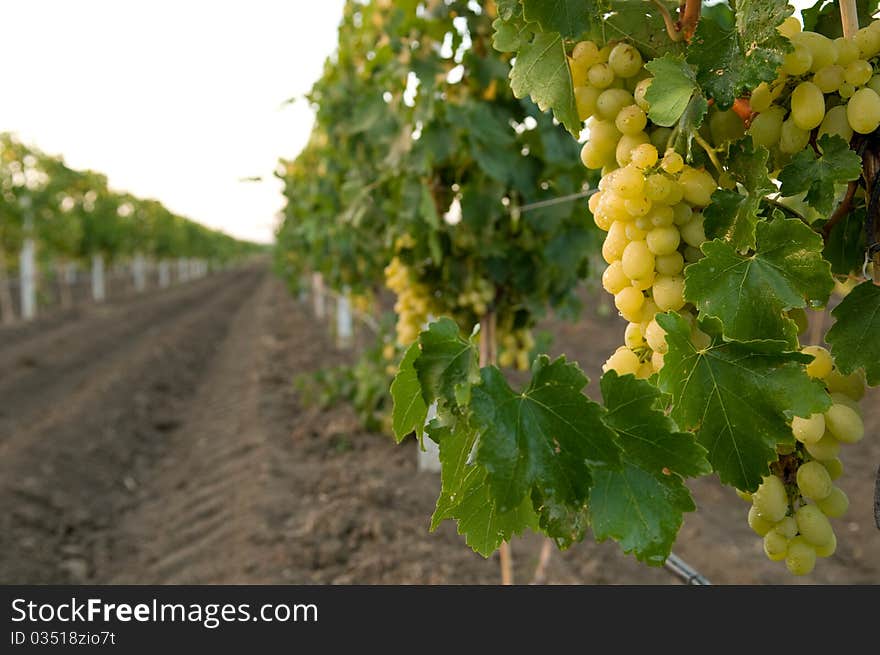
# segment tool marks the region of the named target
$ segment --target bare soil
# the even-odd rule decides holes
[[[291,381],[298,374],[350,359],[353,353],[337,351],[328,329],[264,270],[254,269],[221,274],[166,291],[67,313],[29,325],[0,330],[0,578],[0,583],[452,583],[497,583],[497,558],[484,559],[469,550],[450,522],[429,534],[429,519],[439,487],[438,475],[416,472],[415,442],[395,446],[390,438],[362,431],[351,409],[304,407]],[[745,521],[747,505],[709,478],[691,483],[700,509],[687,518],[675,550],[715,583],[790,583],[783,566],[767,561]],[[865,398],[868,438],[842,455],[847,469],[840,483],[852,500],[848,518],[838,522],[839,552],[803,581],[810,583],[880,583],[880,532],[872,524],[873,475],[880,460],[880,393]],[[551,557],[547,571],[548,583],[623,584],[676,584],[666,570],[642,566],[614,545],[588,542]],[[621,333],[616,319],[602,317],[590,306],[577,324],[549,321],[543,326],[555,335],[554,349],[580,361],[592,378]],[[530,582],[543,541],[534,534],[512,543],[518,582]]]

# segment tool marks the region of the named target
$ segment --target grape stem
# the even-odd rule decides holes
[[[822,228],[823,241],[827,240],[834,226],[845,216],[851,211],[853,199],[858,188],[858,180],[849,181],[846,194],[832,215]]]
[[[683,33],[679,31],[679,27],[673,19],[667,8],[658,0],[651,0],[662,16],[669,38],[674,42],[682,41]]]
[[[685,0],[680,7],[680,12],[679,29],[683,34],[685,39],[690,40],[695,31],[701,15],[701,10],[702,4],[701,0]]]
[[[709,158],[719,175],[723,172],[723,169],[714,149],[696,130],[693,134],[693,138],[706,152]]]
[[[496,335],[497,317],[494,310],[489,310],[480,320],[480,341],[479,364],[481,368],[486,366],[495,365],[497,361],[497,339]],[[512,555],[509,542],[502,542],[499,548],[500,565],[502,585],[513,585],[513,570]]]

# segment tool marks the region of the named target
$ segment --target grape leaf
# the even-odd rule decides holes
[[[535,362],[531,383],[522,393],[513,392],[496,366],[482,369],[482,384],[474,387],[471,405],[473,420],[481,435],[476,454],[477,461],[486,467],[488,484],[501,512],[515,507],[537,486],[542,495],[554,502],[573,507],[582,506],[588,497],[592,470],[597,465],[619,465],[619,450],[614,433],[602,421],[602,407],[581,393],[588,380],[576,365],[567,363],[563,356],[552,362],[544,355]]]
[[[880,287],[868,280],[853,288],[850,292],[832,312],[836,321],[826,336],[826,341],[831,345],[836,364],[843,372],[848,374],[859,368],[864,368],[868,384],[875,386],[880,384]]]
[[[680,119],[693,95],[700,93],[694,72],[684,59],[668,53],[662,57],[648,62],[645,67],[653,74],[653,80],[647,90],[645,98],[650,106],[648,116],[655,124],[668,127],[672,126]]]
[[[770,153],[763,147],[754,147],[751,137],[747,137],[730,146],[726,166],[728,172],[742,187],[746,194],[734,190],[720,189],[713,193],[712,202],[704,211],[704,228],[709,238],[720,238],[728,240],[737,251],[755,247],[756,229],[759,205],[766,194],[776,189],[767,174],[766,164]]]
[[[806,307],[808,303],[825,304],[834,286],[829,263],[822,257],[823,239],[799,219],[776,218],[772,222],[762,221],[757,225],[757,251],[749,255],[740,255],[731,244],[720,240],[708,241],[701,248],[706,256],[685,269],[685,298],[696,305],[702,315],[715,317],[721,320],[725,337],[741,341],[776,339],[784,341],[789,348],[797,348],[797,325],[784,314],[787,309]]]
[[[612,0],[606,3],[610,9],[593,28],[592,36],[600,43],[607,43],[613,40],[625,40],[636,46],[645,57],[652,59],[660,57],[667,53],[680,53],[684,51],[684,41],[674,42],[668,37],[661,13],[654,2],[648,2],[628,0]],[[671,13],[677,11],[677,3],[666,0],[659,0]]]
[[[594,534],[600,541],[610,537],[620,542],[625,553],[633,552],[639,560],[656,565],[662,564],[669,552],[682,523],[684,512],[694,511],[695,505],[681,476],[707,474],[711,471],[705,449],[696,442],[692,434],[679,432],[673,420],[656,407],[661,394],[652,384],[629,375],[620,377],[612,370],[601,378],[601,390],[607,410],[605,422],[616,431],[623,450],[623,467],[619,469],[601,469],[595,472],[590,504]]]
[[[505,22],[499,18],[493,22],[493,47],[500,52],[515,52],[521,48],[523,43],[527,43],[532,34],[531,29],[524,23]]]
[[[784,54],[791,49],[790,42],[775,29],[793,12],[786,0],[739,0],[735,6],[736,23],[733,28],[725,26],[707,16],[699,23],[688,50],[688,61],[697,68],[697,79],[707,96],[714,99],[720,109],[725,110],[731,107],[737,96],[756,87],[762,81],[770,82],[776,78],[776,71],[781,64]]]
[[[855,271],[860,271],[864,261],[865,245],[865,232],[864,228],[865,216],[864,206],[847,213],[837,224],[833,226],[826,240],[823,256],[830,262],[833,273],[847,275]]]
[[[468,545],[486,558],[499,547],[501,543],[522,532],[527,528],[537,529],[537,520],[529,498],[525,498],[513,509],[506,512],[499,511],[496,501],[491,497],[486,480],[486,470],[481,466],[468,462],[476,437],[476,432],[468,427],[465,420],[458,420],[452,428],[438,425],[433,420],[428,429],[440,447],[441,475],[441,491],[431,523],[431,531],[435,530],[444,519],[456,519],[458,527],[458,533],[464,535]]]
[[[678,135],[675,142],[675,149],[680,152],[684,152],[689,160],[693,160],[692,142],[694,135],[701,125],[708,110],[708,101],[701,95],[694,95],[688,104],[678,123]]]
[[[460,336],[458,325],[451,319],[444,317],[433,323],[419,336],[420,354],[413,362],[422,391],[422,397],[427,405],[435,401],[447,402],[460,396],[462,389],[479,381],[479,369],[477,361],[477,351],[473,344]]]
[[[518,99],[529,95],[542,111],[551,108],[555,117],[575,136],[581,132],[582,124],[577,113],[571,76],[562,38],[558,33],[538,33],[531,42],[522,44],[510,73],[511,88]]]
[[[806,8],[801,11],[803,19],[803,30],[818,32],[832,39],[842,37],[842,29],[840,13],[838,3],[827,0],[818,0],[812,7]],[[860,25],[865,26],[871,22],[873,14],[877,12],[880,3],[875,0],[856,0],[857,13]]]
[[[791,416],[807,416],[828,408],[830,400],[821,382],[808,377],[803,366],[811,360],[809,356],[794,352],[779,352],[778,342],[724,342],[717,335],[710,347],[698,351],[690,341],[691,327],[677,314],[658,314],[656,320],[664,328],[669,349],[664,358],[664,365],[659,374],[659,388],[672,396],[672,417],[680,427],[696,431],[697,439],[708,451],[708,459],[723,482],[745,490],[755,490],[769,469],[768,463],[776,458],[776,444],[794,442],[789,422]]]
[[[421,438],[427,414],[428,408],[422,396],[422,390],[414,363],[421,353],[419,343],[415,342],[407,350],[391,385],[390,392],[393,400],[392,421],[392,429],[396,440],[399,444],[405,437],[414,432]]]
[[[590,17],[598,13],[598,3],[593,0],[522,0],[523,16],[528,22],[537,22],[543,32],[556,32],[567,38],[576,37],[589,30],[591,23]]]
[[[779,175],[781,186],[780,192],[784,196],[792,196],[807,191],[805,201],[822,214],[827,214],[831,211],[835,195],[835,184],[847,182],[857,179],[861,174],[861,157],[849,148],[849,144],[839,136],[825,134],[817,142],[823,155],[817,157],[813,148],[809,147],[797,153]]]
[[[590,512],[588,504],[570,506],[559,502],[551,497],[544,497],[536,488],[532,488],[532,506],[538,514],[539,527],[544,534],[552,539],[559,549],[565,549],[583,540],[590,525]]]

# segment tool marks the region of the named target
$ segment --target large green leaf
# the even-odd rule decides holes
[[[535,35],[531,42],[522,44],[510,74],[511,88],[518,99],[529,95],[542,111],[552,109],[554,115],[575,137],[580,133],[582,126],[576,107],[571,76],[567,61],[563,39],[558,33],[540,33]]]
[[[439,442],[441,469],[441,493],[432,519],[431,530],[435,530],[444,519],[455,519],[458,524],[458,532],[465,536],[466,544],[487,558],[501,543],[522,532],[527,528],[537,529],[537,520],[529,498],[525,498],[510,511],[500,511],[495,499],[491,497],[486,480],[486,472],[483,467],[468,462],[476,437],[476,432],[468,427],[465,420],[457,420],[453,428],[437,426],[434,421],[428,428],[432,438]]]
[[[811,146],[797,153],[779,175],[781,186],[780,191],[783,196],[793,196],[806,191],[805,201],[822,214],[827,214],[831,211],[835,197],[835,185],[858,179],[862,170],[860,155],[849,148],[849,144],[838,136],[825,134],[817,141],[822,154],[818,157]]]
[[[619,464],[619,449],[614,433],[602,422],[602,407],[582,394],[587,379],[576,365],[567,363],[563,356],[552,362],[544,355],[536,361],[531,382],[522,393],[514,392],[496,367],[482,369],[482,384],[474,387],[471,405],[474,424],[481,434],[476,453],[477,460],[488,471],[488,482],[501,512],[516,508],[535,486],[549,500],[571,507],[581,507],[588,498],[592,469],[598,466],[614,466]]]
[[[831,346],[837,366],[845,373],[850,373],[859,368],[864,368],[868,383],[873,386],[880,384],[880,287],[868,280],[855,287],[831,313],[837,320],[825,337]]]
[[[471,385],[479,381],[479,370],[477,358],[477,350],[471,342],[461,337],[457,324],[451,319],[444,317],[431,324],[427,330],[421,333],[419,340],[421,353],[413,362],[426,404],[436,401],[450,401],[457,398]]]
[[[697,78],[705,93],[715,100],[720,109],[728,109],[739,95],[754,88],[761,82],[774,80],[784,55],[792,46],[776,29],[793,11],[786,0],[739,0],[735,5],[735,26],[729,27],[709,18],[700,21],[688,51],[688,61],[698,69]]]
[[[607,412],[605,422],[616,431],[623,450],[623,467],[618,469],[601,469],[595,472],[590,505],[594,533],[599,541],[611,537],[618,541],[625,552],[633,552],[639,560],[652,564],[661,564],[668,555],[682,522],[684,512],[694,511],[695,506],[681,476],[700,475],[711,472],[705,449],[695,441],[693,434],[680,432],[672,419],[657,407],[661,392],[652,384],[629,375],[621,377],[609,370],[600,381]]]
[[[712,202],[704,211],[704,228],[708,237],[725,239],[731,243],[735,249],[742,251],[755,247],[756,229],[760,204],[764,197],[775,188],[767,173],[766,166],[769,154],[764,147],[754,147],[751,137],[748,136],[730,147],[726,164],[727,171],[742,188],[743,192],[733,190],[719,189],[712,195]]]
[[[749,255],[741,255],[728,243],[717,240],[705,242],[701,248],[706,256],[685,269],[685,298],[696,305],[702,314],[720,319],[725,337],[742,341],[773,339],[784,341],[791,348],[797,348],[797,325],[786,316],[785,310],[826,303],[834,285],[829,264],[822,255],[823,243],[821,237],[798,219],[777,218],[770,222],[762,221],[757,225],[757,250]]]
[[[653,74],[653,80],[646,93],[645,98],[650,105],[648,116],[655,124],[668,127],[674,125],[681,117],[694,94],[700,95],[699,87],[693,70],[682,58],[671,54],[667,54],[660,58],[652,60],[646,64],[647,70]]]
[[[399,444],[405,437],[414,432],[421,438],[427,414],[428,408],[422,396],[422,390],[418,378],[416,370],[413,365],[421,353],[419,345],[417,341],[408,348],[391,385],[390,390],[393,402],[392,419],[392,431]]]
[[[789,423],[791,416],[807,416],[828,408],[830,400],[821,382],[808,377],[803,366],[811,360],[809,356],[794,352],[779,352],[778,342],[724,342],[717,336],[710,347],[698,350],[690,341],[691,329],[682,317],[674,314],[659,314],[656,320],[667,331],[666,339],[669,348],[659,375],[659,387],[673,397],[672,416],[681,427],[696,432],[698,441],[708,450],[708,459],[722,481],[742,489],[755,490],[768,470],[768,463],[776,458],[776,444],[794,442]]]
[[[861,207],[849,212],[833,226],[825,242],[823,253],[824,257],[830,262],[833,273],[847,275],[860,270],[864,262],[865,244],[865,232],[864,228],[865,216],[865,208]]]
[[[522,0],[523,16],[528,22],[537,22],[543,32],[556,32],[567,38],[577,37],[588,30],[591,24],[591,19],[598,11],[598,3],[594,0]]]

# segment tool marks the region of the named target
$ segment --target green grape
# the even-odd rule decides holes
[[[600,89],[605,89],[611,86],[614,81],[614,73],[607,63],[597,63],[589,68],[587,77],[590,85]]]
[[[652,82],[652,78],[646,78],[639,81],[636,85],[633,94],[635,103],[646,112],[651,108],[645,97],[646,93]]]
[[[574,46],[571,57],[574,62],[585,69],[589,69],[593,65],[600,62],[599,47],[592,41],[581,41]]]
[[[812,443],[805,443],[805,448],[810,455],[817,460],[823,461],[836,458],[838,457],[840,450],[840,442],[836,439],[827,431],[818,442]]]
[[[635,374],[639,368],[640,362],[637,355],[631,350],[625,347],[621,347],[616,350],[606,362],[603,366],[603,372],[614,369],[620,375]]]
[[[737,496],[741,499],[747,502],[752,502],[752,494],[748,492],[739,489],[735,489]]]
[[[784,74],[794,76],[799,76],[808,72],[812,66],[812,54],[808,48],[799,44],[795,44],[792,51],[784,55],[783,63],[781,69]]]
[[[610,88],[603,91],[598,95],[596,103],[596,111],[599,118],[609,121],[614,121],[621,110],[629,106],[633,105],[634,100],[631,94],[627,91],[623,89]]]
[[[668,196],[674,183],[671,179],[661,174],[656,173],[647,176],[644,191],[647,197],[653,202],[661,202]],[[640,149],[645,146],[639,146]]]
[[[810,136],[809,131],[802,129],[795,124],[794,120],[791,117],[782,122],[779,141],[779,147],[782,152],[788,154],[793,154],[802,150],[808,145]]]
[[[774,526],[773,522],[768,521],[762,517],[754,505],[750,509],[748,515],[748,524],[753,531],[760,536],[765,536]]]
[[[796,17],[790,16],[783,21],[777,28],[778,32],[789,40],[795,35],[801,32],[801,24]]]
[[[645,196],[643,195],[638,197],[625,200],[625,209],[630,217],[634,218],[646,215],[650,211],[652,204],[650,200]]]
[[[633,151],[639,146],[650,142],[648,135],[644,132],[638,132],[634,134],[626,134],[621,137],[617,145],[615,153],[616,160],[621,167],[627,166],[631,161]]]
[[[653,272],[654,268],[655,258],[645,241],[636,241],[628,244],[624,250],[622,256],[623,272],[632,280],[644,278]]]
[[[689,167],[684,169],[681,173],[678,181],[683,191],[685,199],[692,205],[703,207],[707,206],[711,201],[711,196],[717,188],[715,181],[710,174],[703,170],[694,169]]]
[[[650,142],[658,151],[658,153],[665,150],[673,131],[671,128],[661,127],[652,127],[650,134]],[[646,113],[649,110],[645,109]]]
[[[845,443],[855,443],[861,440],[864,436],[864,425],[860,416],[854,409],[846,405],[840,404],[833,404],[825,413],[825,421],[828,431],[839,441]]]
[[[680,228],[682,240],[688,245],[697,248],[706,241],[706,237],[703,224],[703,219],[702,214],[695,214],[695,218]]]
[[[847,102],[847,118],[850,125],[855,132],[862,134],[872,133],[880,124],[880,95],[868,87],[857,90]]]
[[[732,110],[715,111],[710,114],[709,121],[709,128],[713,143],[719,145],[729,141],[739,140],[745,134],[745,128],[742,120],[738,114]]]
[[[835,92],[844,81],[846,76],[846,70],[842,65],[834,64],[835,65],[826,66],[820,69],[813,75],[812,82],[823,94],[829,94]],[[823,99],[823,113],[824,111],[824,97]]]
[[[673,208],[673,213],[674,225],[681,226],[691,221],[694,217],[694,213],[690,206],[685,203],[678,203]]]
[[[597,100],[600,94],[600,89],[587,85],[585,86],[578,86],[574,87],[574,92],[577,109],[580,121],[584,121],[596,113],[597,105]]]
[[[786,516],[781,521],[777,522],[773,529],[776,532],[784,536],[788,539],[790,539],[796,536],[798,529],[796,519],[792,516]]]
[[[763,518],[773,523],[775,523],[783,519],[788,512],[789,502],[785,488],[781,480],[774,475],[764,477],[762,483],[753,495],[754,505]]]
[[[880,33],[867,27],[858,30],[853,38],[854,42],[858,46],[861,58],[869,59],[880,52]]]
[[[828,496],[820,500],[817,500],[817,505],[822,512],[827,516],[831,518],[839,518],[845,515],[849,506],[849,500],[845,493],[837,486],[832,486],[831,490]]]
[[[662,354],[667,352],[668,348],[666,341],[666,331],[652,318],[648,323],[644,332],[644,337],[649,347],[654,351]]]
[[[764,112],[770,108],[773,100],[772,94],[769,86],[766,82],[762,82],[752,92],[750,98],[750,106],[752,110],[759,113]]]
[[[672,226],[656,227],[648,232],[646,238],[646,242],[649,249],[655,256],[662,256],[676,254],[681,238],[678,228]]]
[[[816,413],[807,418],[797,417],[792,418],[792,431],[796,439],[800,442],[814,444],[822,438],[825,432],[825,419],[822,413]]]
[[[586,142],[583,146],[580,153],[581,162],[586,168],[594,170],[600,169],[604,167],[609,158],[607,154],[597,147],[595,143],[591,140]]]
[[[806,371],[809,376],[813,378],[823,378],[830,373],[833,367],[833,361],[829,352],[824,348],[820,346],[806,346],[801,349],[802,353],[810,355],[815,359],[806,366]]]
[[[642,333],[640,324],[636,323],[628,323],[624,333],[624,344],[629,348],[633,350],[637,348],[644,347],[645,343],[645,339]]]
[[[659,204],[651,208],[653,209],[645,217],[649,219],[651,226],[656,228],[669,226],[673,225],[674,219],[674,212],[671,207]]]
[[[608,62],[615,75],[624,78],[628,78],[637,75],[642,68],[643,62],[640,52],[632,46],[626,43],[619,43],[610,51]]]
[[[858,59],[851,62],[846,66],[845,73],[845,81],[856,87],[862,86],[868,83],[873,74],[873,69],[871,65],[868,61]]]
[[[856,90],[854,86],[845,81],[838,90],[838,95],[843,99],[847,99],[851,98],[854,94]]]
[[[677,152],[670,150],[665,154],[661,163],[661,168],[666,172],[673,175],[683,170],[684,166],[684,160]]]
[[[615,295],[614,299],[615,305],[622,315],[629,320],[629,317],[637,315],[637,313],[642,307],[645,301],[644,293],[634,287],[630,286],[623,289]]]
[[[837,545],[837,541],[836,536],[832,532],[832,537],[830,541],[826,544],[821,546],[816,546],[815,549],[816,555],[819,557],[826,558],[831,556],[835,553]]]
[[[810,70],[815,72],[825,67],[836,63],[837,55],[837,50],[832,41],[823,35],[814,32],[804,31],[793,36],[791,40],[793,44],[804,46],[808,48],[812,58]]]
[[[794,575],[807,575],[814,569],[817,555],[815,548],[802,537],[797,536],[789,541],[787,553],[785,559],[788,570]]]
[[[683,294],[684,286],[684,277],[678,276],[658,276],[654,282],[653,291],[653,297],[661,311],[676,311],[680,309],[684,306],[685,302]]]
[[[626,234],[627,238],[631,241],[638,241],[643,240],[646,238],[648,231],[641,229],[635,222],[631,222],[626,224]]]
[[[779,142],[784,118],[785,114],[785,110],[781,107],[774,105],[764,112],[757,115],[753,120],[750,126],[749,131],[755,144],[761,146],[768,148],[774,147]]]
[[[880,75],[875,74],[871,78],[867,84],[867,87],[870,88],[880,95]]]
[[[834,40],[834,42],[838,52],[837,63],[843,66],[847,66],[859,58],[859,49],[853,40],[840,37]]]
[[[764,536],[763,544],[766,556],[772,561],[780,561],[786,558],[789,540],[785,536],[774,530],[770,530]]]
[[[833,538],[833,529],[828,519],[819,507],[815,505],[802,505],[795,513],[795,517],[798,527],[799,534],[806,540],[814,546],[827,544]]]
[[[605,121],[594,118],[588,122],[590,142],[594,143],[604,151],[611,155],[615,150],[618,142],[621,137],[621,134],[612,121]]]
[[[604,289],[610,294],[615,295],[626,287],[630,286],[630,282],[623,272],[621,261],[615,261],[607,267],[602,276],[602,284]]]
[[[613,183],[613,191],[624,199],[630,199],[642,196],[644,191],[645,179],[643,174],[637,168],[628,166],[620,169],[616,172]]]
[[[797,484],[800,491],[803,496],[809,499],[817,501],[827,498],[831,492],[833,485],[828,472],[822,464],[817,461],[811,461],[802,464],[798,469],[796,476]]]
[[[642,171],[652,167],[657,163],[658,157],[657,149],[650,143],[640,145],[633,150],[631,154],[631,158],[632,164]],[[624,113],[622,111],[618,118]]]
[[[829,474],[830,479],[833,481],[839,478],[843,472],[843,465],[840,459],[835,458],[821,461],[822,465],[825,467]]]
[[[834,393],[838,392],[846,395],[855,400],[861,400],[865,392],[865,381],[862,373],[858,371],[852,373],[848,375],[844,375],[835,369],[823,379],[829,392]]]
[[[698,261],[703,258],[703,254],[699,248],[689,245],[684,248],[683,253],[684,258],[685,262],[689,263],[693,263]]]
[[[673,276],[678,275],[682,272],[684,265],[684,259],[680,252],[673,252],[666,255],[659,255],[655,257],[655,268],[657,272],[662,275]]]
[[[624,224],[616,220],[610,227],[602,246],[602,255],[608,265],[621,259],[623,251],[628,243],[626,237]]]
[[[830,109],[826,114],[819,128],[817,139],[826,134],[838,136],[848,143],[852,137],[853,132],[847,117],[847,110],[845,106],[840,105]]]
[[[656,275],[653,271],[645,277],[633,279],[631,283],[634,287],[641,291],[645,291],[653,286]]]

